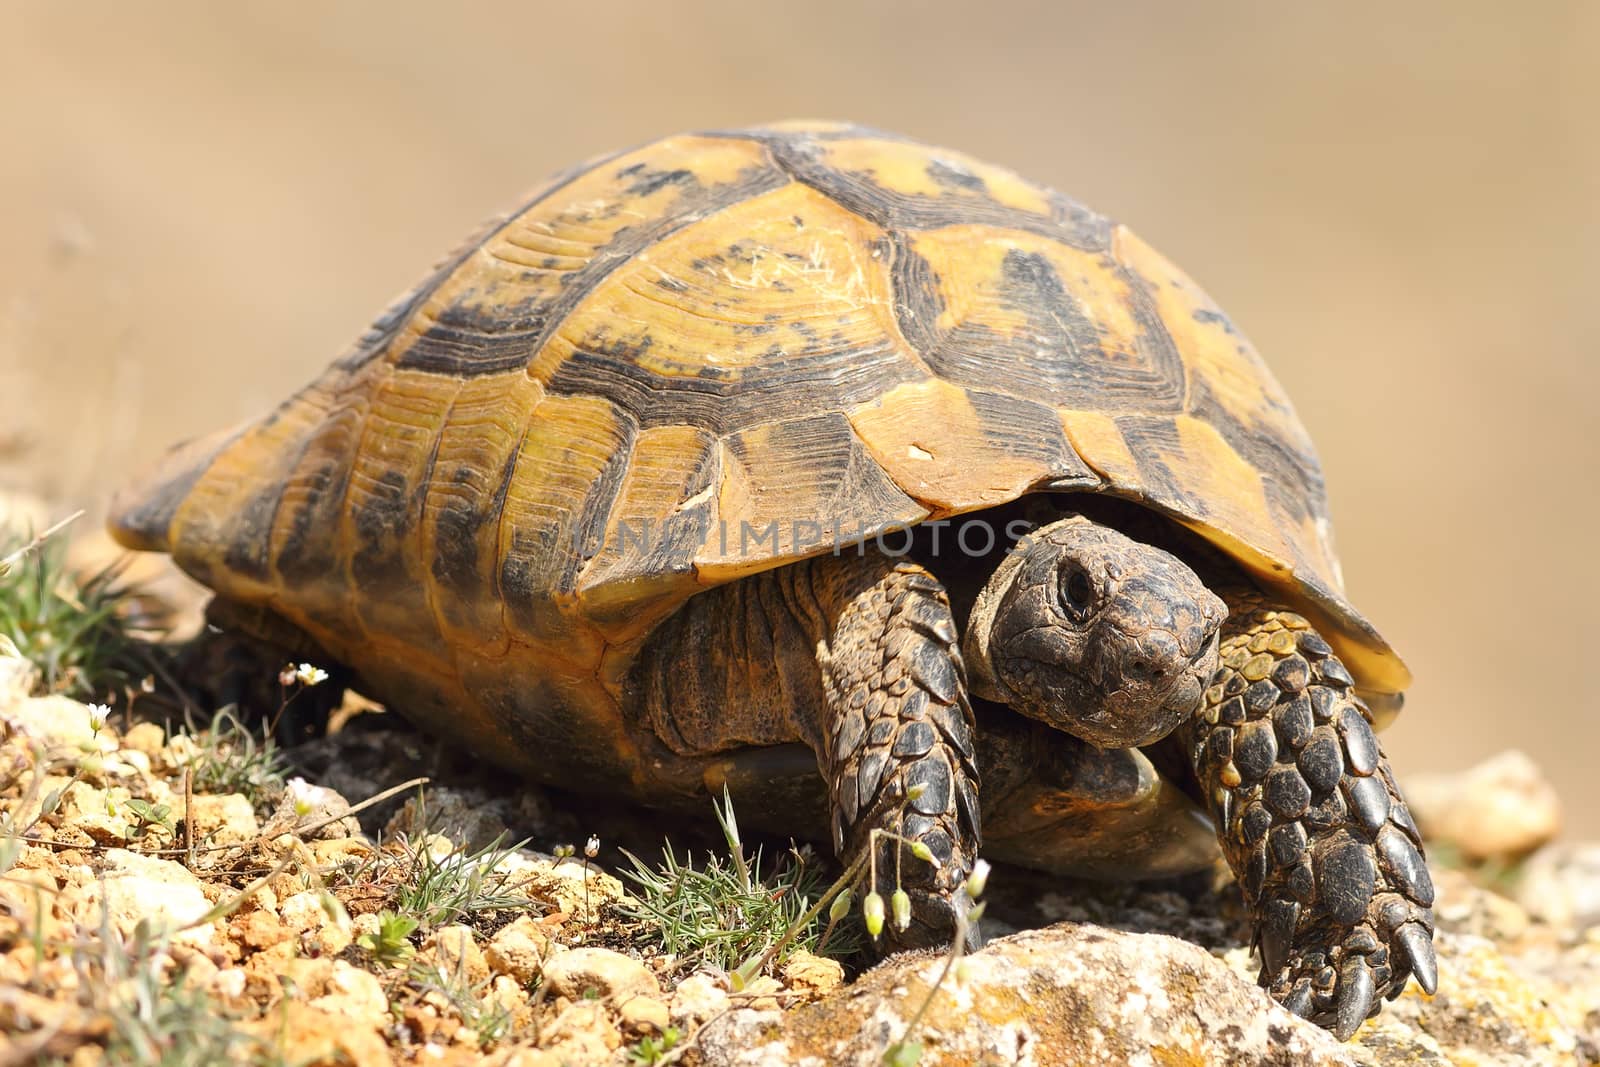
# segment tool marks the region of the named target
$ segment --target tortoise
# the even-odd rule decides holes
[[[263,641],[318,650],[377,698],[483,758],[544,783],[680,808],[727,788],[747,821],[830,840],[845,860],[881,848],[880,878],[900,866],[915,917],[895,945],[949,937],[977,853],[1088,877],[1159,877],[1205,867],[1220,847],[1243,891],[1270,994],[1344,1038],[1412,977],[1434,990],[1432,888],[1419,835],[1374,733],[1398,711],[1409,670],[1344,594],[1318,458],[1286,395],[1247,340],[1196,284],[1131,232],[1067,197],[965,155],[848,124],[790,123],[674,137],[594,160],[559,176],[477,234],[388,310],[327,372],[258,421],[180,446],[114,504],[110,530],[128,548],[162,551],[214,591],[218,617]],[[897,854],[917,842],[934,862]]]

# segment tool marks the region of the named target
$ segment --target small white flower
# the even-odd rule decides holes
[[[302,818],[310,814],[317,808],[317,789],[302,778],[297,777],[290,780],[286,786],[286,792],[291,802],[294,813],[297,818]]]
[[[600,841],[597,835],[591,835],[588,840],[585,846],[584,853],[586,857],[592,859],[596,857],[600,848]]]
[[[307,686],[314,686],[326,680],[329,676],[325,670],[308,663],[300,663],[296,671],[296,676],[301,683]]]
[[[296,667],[292,664],[286,664],[279,672],[278,679],[281,686],[286,687],[294,684],[297,678]]]
[[[89,725],[93,734],[97,735],[104,726],[110,714],[110,706],[103,704],[88,704],[87,709]]]

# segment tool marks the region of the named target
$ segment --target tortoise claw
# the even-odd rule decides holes
[[[1395,939],[1409,961],[1411,971],[1423,990],[1430,995],[1436,993],[1438,983],[1436,955],[1429,932],[1420,923],[1410,922],[1401,927],[1395,934]]]
[[[1335,1037],[1341,1041],[1348,1040],[1371,1013],[1375,1004],[1375,986],[1373,972],[1364,957],[1356,956],[1348,960],[1341,972],[1335,994],[1334,1019],[1331,1029]]]
[[[1291,900],[1273,899],[1266,902],[1264,917],[1260,927],[1260,946],[1263,976],[1275,975],[1288,962],[1301,905]]]
[[[1282,1005],[1293,1014],[1302,1018],[1309,1019],[1313,1004],[1312,990],[1310,984],[1304,981],[1297,983],[1293,991],[1283,998]]]
[[[1431,939],[1434,890],[1415,827],[1371,726],[1369,713],[1345,670],[1302,618],[1281,612],[1265,612],[1248,593],[1231,595],[1236,606],[1220,645],[1238,661],[1258,664],[1253,680],[1240,668],[1223,668],[1186,733],[1193,771],[1206,793],[1221,842],[1253,916],[1262,965],[1260,983],[1291,1011],[1347,1040],[1382,1001],[1397,996],[1413,974],[1430,994],[1437,986],[1437,963]]]

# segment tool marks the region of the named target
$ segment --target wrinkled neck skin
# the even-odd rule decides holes
[[[973,693],[1103,748],[1141,747],[1167,735],[1197,711],[1206,685],[1218,667],[1218,632],[1228,612],[1225,605],[1180,558],[1076,514],[1032,531],[998,566],[974,604],[963,643]]]

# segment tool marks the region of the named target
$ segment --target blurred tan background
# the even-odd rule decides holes
[[[257,413],[320,370],[391,297],[483,218],[556,169],[590,155],[681,129],[801,116],[854,118],[1005,163],[1126,221],[1198,278],[1249,333],[1287,386],[1323,452],[1346,573],[1355,598],[1409,658],[1419,680],[1388,744],[1402,772],[1457,767],[1514,743],[1528,749],[1556,779],[1574,832],[1600,834],[1594,781],[1600,757],[1600,548],[1595,544],[1600,315],[1600,3],[1270,3],[744,3],[721,4],[237,4],[89,5],[5,4],[0,45],[0,483],[89,504],[170,441]]]

